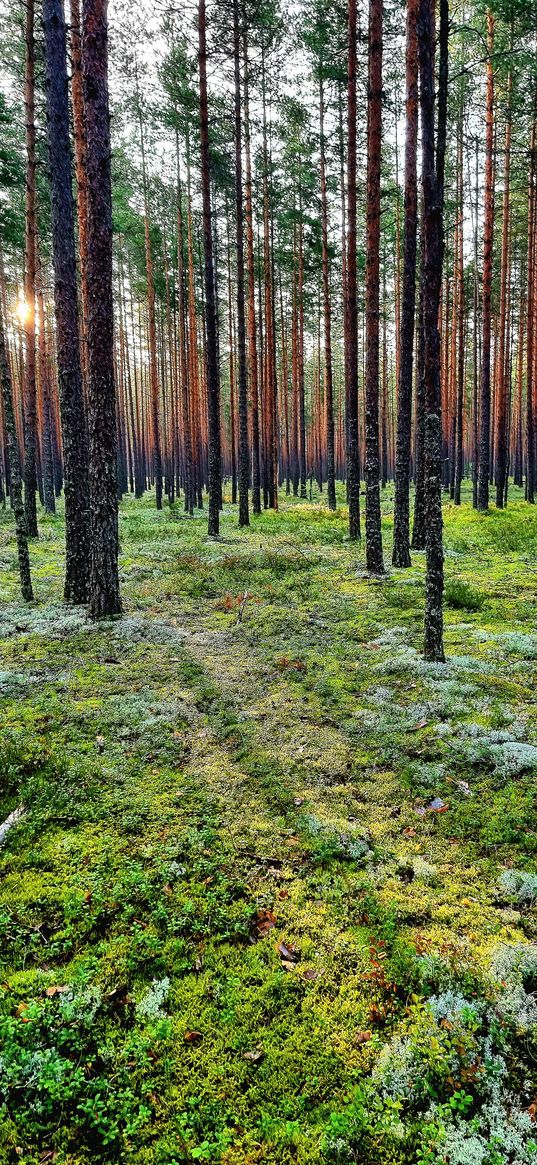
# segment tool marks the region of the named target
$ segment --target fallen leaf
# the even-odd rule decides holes
[[[51,998],[58,994],[64,993],[68,990],[68,986],[64,985],[64,986],[53,985],[46,989],[46,997]]]
[[[292,971],[296,969],[296,962],[282,959],[281,966],[287,971]]]
[[[307,968],[303,973],[303,978],[308,981],[315,981],[318,977],[318,972],[312,968]]]
[[[295,963],[298,961],[299,957],[297,953],[291,948],[289,948],[283,943],[277,944],[276,949],[282,959]]]
[[[189,1044],[196,1045],[200,1043],[203,1039],[203,1035],[201,1032],[194,1030],[187,1030],[184,1034],[184,1041]]]
[[[276,925],[277,919],[274,913],[269,910],[259,910],[257,913],[255,923],[258,935],[262,937],[269,933],[270,930]]]
[[[359,1044],[363,1044],[371,1040],[372,1034],[370,1030],[365,1030],[357,1033],[355,1037],[355,1042]]]
[[[416,836],[416,831],[413,827],[408,827],[403,831],[403,835],[406,837],[412,837]]]
[[[428,723],[427,719],[422,719],[415,725],[408,730],[411,731],[417,731],[426,727]]]
[[[285,890],[281,890],[278,894],[278,898],[282,900],[288,899],[289,897],[289,892]]]
[[[251,1062],[256,1063],[260,1061],[264,1058],[265,1054],[261,1049],[257,1049],[243,1053],[243,1059]]]

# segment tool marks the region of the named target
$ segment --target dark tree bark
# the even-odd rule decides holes
[[[85,271],[87,258],[87,201],[86,178],[86,152],[83,101],[81,33],[80,16],[80,0],[70,0],[71,22],[71,83],[77,199],[78,240],[80,261],[80,268]],[[81,279],[81,342],[82,352],[81,359],[83,380],[87,380],[87,308],[85,300],[86,291],[85,280]]]
[[[415,469],[414,473],[415,491],[412,538],[411,545],[412,550],[425,550],[425,515],[424,470],[425,420],[424,364],[423,301],[424,269],[423,226],[423,204],[421,210],[419,292],[417,319],[417,360],[415,406]]]
[[[25,37],[25,81],[24,90],[26,157],[25,230],[25,255],[24,278],[25,314],[25,359],[23,403],[24,409],[24,499],[28,537],[33,538],[38,536],[36,500],[37,488],[36,462],[37,458],[35,307],[36,263],[36,140],[35,117],[35,77],[34,0],[26,0]]]
[[[39,328],[39,378],[41,394],[42,424],[43,487],[43,497],[44,505],[46,513],[55,513],[54,474],[51,423],[50,379],[48,360],[43,287],[39,247],[36,245],[36,285]]]
[[[536,86],[533,107],[533,121],[531,133],[530,158],[528,181],[528,210],[527,214],[528,232],[527,255],[527,295],[526,299],[527,313],[526,382],[527,382],[526,413],[526,498],[529,503],[534,504],[535,484],[535,421],[533,408],[534,378],[534,350],[536,339],[533,333],[534,302],[536,293],[535,278],[537,243],[535,232],[535,223],[537,211],[537,201],[535,181],[537,166],[537,88]]]
[[[235,180],[236,214],[237,280],[236,294],[237,304],[237,353],[238,375],[239,451],[238,479],[239,493],[239,526],[249,526],[249,451],[246,346],[244,249],[244,224],[242,178],[241,88],[240,79],[240,36],[238,0],[233,1],[234,31],[235,130]]]
[[[435,169],[435,109],[433,0],[420,0],[418,23],[422,152],[424,278],[423,303],[425,411],[425,445],[424,449],[426,528],[426,596],[424,653],[426,659],[443,662],[444,658],[443,637],[443,559],[441,470],[442,464],[442,440],[440,390],[440,344],[438,324],[443,253],[443,203],[445,144],[445,119],[447,88],[447,51],[448,9],[447,0],[440,0],[439,73],[438,118]]]
[[[500,284],[499,327],[497,357],[496,384],[497,400],[496,449],[496,508],[504,508],[508,473],[508,429],[509,399],[508,376],[510,360],[507,348],[509,278],[510,189],[511,131],[511,107],[512,75],[509,71],[507,82],[506,122],[505,131],[504,166]]]
[[[177,284],[179,347],[179,374],[181,386],[182,417],[183,427],[185,512],[192,514],[194,501],[193,478],[191,411],[188,371],[187,348],[187,333],[185,317],[186,301],[184,264],[183,233],[182,192],[180,172],[178,137],[176,138],[177,172]]]
[[[208,419],[208,481],[209,495],[208,518],[208,533],[212,536],[218,536],[221,487],[220,393],[217,342],[217,322],[215,296],[210,182],[211,178],[208,123],[206,24],[206,9],[205,0],[199,0],[198,17],[199,51],[198,55],[200,87],[199,96],[201,177],[203,212],[205,310]]]
[[[454,479],[454,505],[461,505],[461,490],[463,474],[464,405],[465,370],[464,326],[464,264],[463,241],[464,215],[463,192],[463,126],[462,107],[459,116],[457,154],[458,160],[457,253],[455,258],[457,278],[457,328],[458,338],[456,380],[456,433]]]
[[[43,0],[43,19],[45,50],[54,278],[59,393],[64,466],[66,544],[65,601],[72,603],[86,603],[89,595],[90,561],[90,542],[88,449],[82,383],[77,296],[77,285],[70,143],[65,21],[62,0]]]
[[[299,186],[299,227],[298,258],[298,395],[298,419],[300,446],[299,462],[300,472],[300,497],[306,498],[307,458],[305,412],[304,344],[304,227],[302,215],[302,192]]]
[[[419,0],[407,0],[406,51],[406,119],[404,228],[399,370],[397,404],[397,434],[395,482],[393,566],[406,567],[411,566],[409,499],[412,396],[416,286],[417,218],[417,149],[418,127],[418,68],[417,23]]]
[[[86,278],[88,299],[88,424],[89,429],[91,548],[90,614],[94,618],[110,616],[121,612],[118,564],[117,439],[114,367],[112,273],[112,225],[108,80],[108,55],[107,0],[83,0],[82,64],[86,142],[88,245]]]
[[[247,38],[244,34],[244,114],[245,136],[245,208],[247,255],[248,293],[248,355],[252,416],[252,506],[254,515],[259,515],[261,511],[260,485],[261,477],[259,417],[259,390],[255,303],[255,280],[252,190],[250,129],[249,113],[248,61]]]
[[[271,207],[270,200],[268,134],[267,129],[265,51],[263,46],[262,51],[262,141],[263,175],[263,262],[264,288],[265,328],[265,364],[264,403],[266,415],[265,460],[266,467],[265,474],[266,505],[270,508],[278,509],[278,488],[277,465],[278,450],[277,431],[277,384],[273,262]],[[304,427],[304,450],[305,448],[305,425]],[[305,490],[305,469],[304,471],[304,492]]]
[[[144,235],[148,325],[149,370],[152,435],[153,467],[156,505],[157,510],[162,510],[163,488],[163,473],[160,422],[159,382],[158,369],[154,274],[149,212],[149,188],[146,166],[142,103],[138,80],[137,68],[135,66],[135,88],[140,138],[144,208]]]
[[[347,176],[347,258],[345,284],[345,375],[347,466],[347,495],[349,507],[349,534],[352,542],[360,538],[360,468],[358,412],[358,358],[356,248],[356,59],[357,47],[356,0],[348,0],[348,109]]]
[[[331,313],[328,238],[328,217],[324,122],[324,86],[321,72],[319,88],[320,138],[320,171],[322,230],[322,263],[323,285],[324,327],[324,373],[327,463],[327,493],[329,510],[336,510],[335,465],[333,389],[332,347],[331,332]]]
[[[25,602],[31,602],[34,598],[31,577],[26,519],[22,493],[22,485],[17,435],[14,410],[10,371],[4,335],[3,310],[0,304],[0,376],[10,475],[10,490],[11,502],[15,518],[18,559],[22,596]]]
[[[382,542],[380,496],[379,399],[379,357],[380,195],[382,128],[382,58],[383,0],[370,0],[369,13],[369,55],[367,158],[366,260],[366,372],[365,395],[365,440],[366,450],[365,467],[366,489],[366,564],[368,571],[378,575],[384,573]]]
[[[494,19],[490,9],[487,13],[487,55],[486,122],[484,222],[482,308],[482,352],[480,390],[480,418],[477,509],[488,510],[489,496],[491,407],[491,384],[492,278],[494,211],[494,177],[493,173],[494,133],[494,75],[492,58],[494,47]]]

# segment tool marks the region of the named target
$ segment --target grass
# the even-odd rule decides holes
[[[87,1165],[91,1162],[175,1165],[201,1160],[233,1165],[380,1163],[427,1165],[525,1165],[537,1159],[531,1112],[537,1089],[535,898],[537,835],[535,824],[537,634],[534,629],[537,516],[515,490],[508,511],[479,514],[446,504],[446,666],[422,661],[423,555],[413,555],[413,568],[370,581],[363,572],[364,551],[347,541],[344,503],[334,515],[316,494],[311,504],[281,496],[279,513],[265,513],[244,532],[226,503],[220,541],[208,541],[204,514],[189,520],[178,505],[157,514],[152,498],[122,502],[120,520],[123,619],[96,627],[61,604],[63,562],[62,517],[41,517],[41,539],[31,547],[37,605],[19,604],[12,517],[0,512],[0,806],[2,819],[19,803],[27,809],[0,851],[0,1163]],[[392,489],[382,496],[386,562],[390,561]]]

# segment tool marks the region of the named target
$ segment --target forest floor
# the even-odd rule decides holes
[[[363,572],[364,550],[346,541],[346,511],[281,497],[279,513],[266,513],[243,532],[226,503],[219,542],[206,538],[206,516],[184,517],[180,503],[157,514],[152,498],[122,503],[120,521],[123,618],[96,626],[62,604],[62,517],[43,517],[32,555],[37,605],[20,605],[11,517],[0,513],[0,820],[20,804],[26,809],[0,850],[0,1162],[30,1165],[118,1162],[170,1165],[200,1160],[232,1165],[372,1162],[466,1165],[525,1165],[537,1159],[537,946],[537,830],[536,799],[537,747],[537,512],[514,490],[507,511],[484,514],[446,504],[446,665],[422,662],[423,554],[414,554],[412,568],[372,581]],[[391,554],[392,489],[382,497],[387,562]]]

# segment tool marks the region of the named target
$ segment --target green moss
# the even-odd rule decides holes
[[[378,584],[363,573],[363,550],[347,542],[342,490],[338,512],[283,496],[278,514],[265,513],[239,533],[234,510],[225,502],[220,543],[206,540],[204,515],[186,519],[177,508],[157,513],[151,499],[122,502],[120,519],[125,617],[98,627],[61,606],[62,517],[42,518],[43,537],[32,546],[38,604],[25,609],[18,600],[10,514],[0,512],[1,594],[0,795],[5,812],[23,802],[27,810],[0,850],[1,991],[0,996],[0,1162],[36,1165],[52,1152],[58,1165],[137,1161],[137,1165],[179,1165],[200,1159],[230,1165],[436,1162],[460,1122],[463,1138],[487,1098],[471,1065],[482,1055],[481,1038],[502,1060],[505,1086],[529,1105],[535,1046],[528,1028],[521,1037],[515,1023],[522,981],[504,987],[488,968],[496,950],[522,948],[535,934],[535,903],[500,891],[512,866],[525,885],[535,876],[535,690],[537,651],[527,623],[534,597],[526,559],[537,544],[537,519],[518,496],[506,512],[477,515],[467,505],[445,508],[447,586],[445,667],[422,662],[423,556]],[[427,1001],[461,994],[478,1017],[441,1020]],[[428,1094],[410,1097],[406,1085],[387,1086],[410,1065]],[[391,536],[390,490],[382,502],[388,560]],[[506,1090],[498,1095],[498,1128],[509,1130]],[[439,813],[427,808],[435,796],[447,807]],[[238,599],[249,593],[239,622]]]

